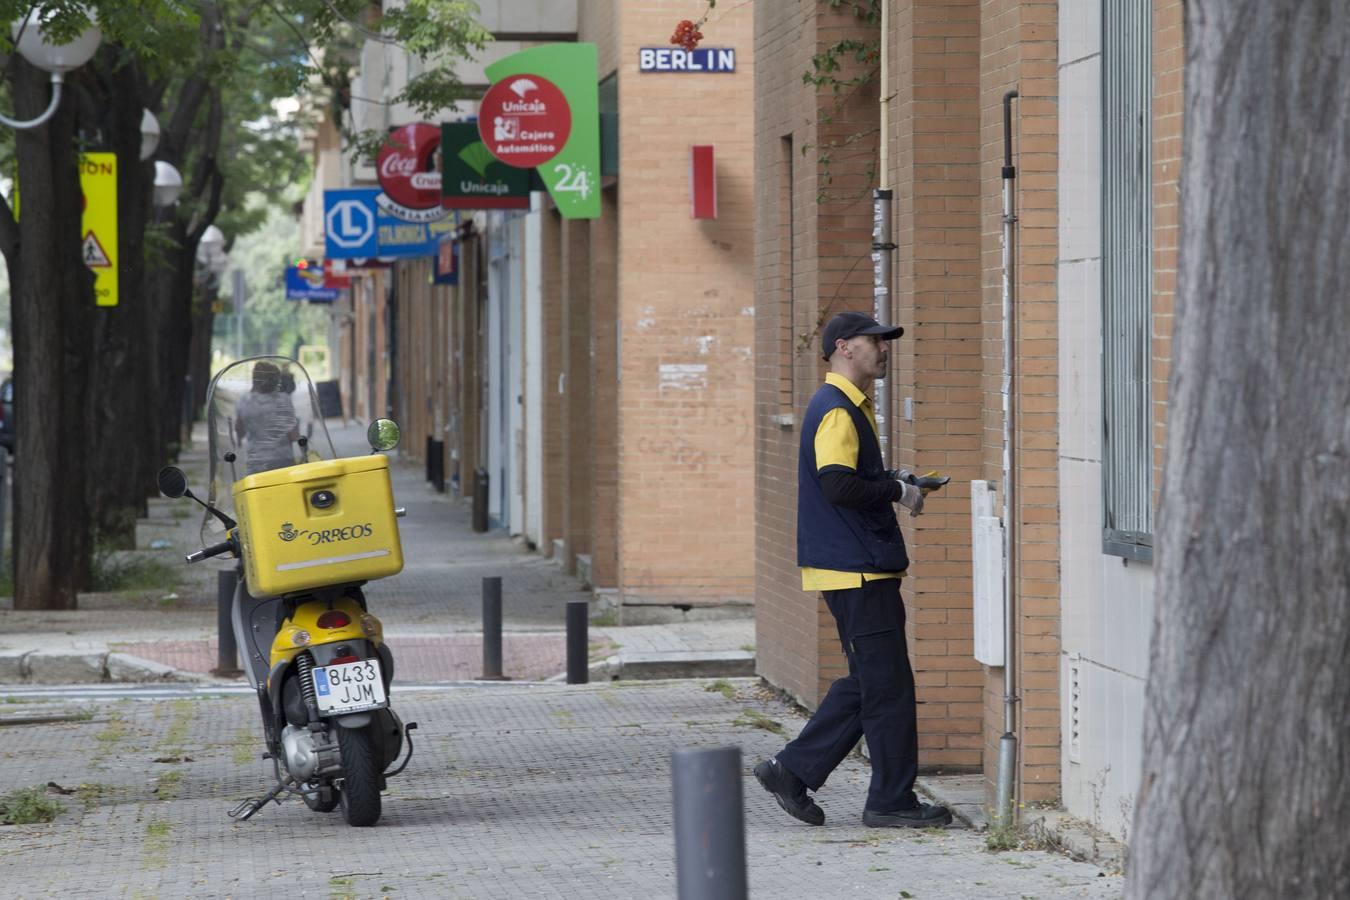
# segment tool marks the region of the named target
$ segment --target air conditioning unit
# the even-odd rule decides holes
[[[1004,587],[1003,528],[1000,518],[994,514],[996,491],[987,481],[971,481],[972,535],[974,656],[980,663],[995,667],[1004,666]]]

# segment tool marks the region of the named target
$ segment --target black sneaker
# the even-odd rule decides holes
[[[891,812],[884,812],[865,809],[862,818],[863,824],[869,827],[913,827],[922,828],[946,826],[952,821],[952,815],[946,807],[936,804],[927,804],[919,802],[915,807]]]
[[[813,826],[822,826],[826,820],[823,811],[808,795],[804,783],[779,763],[776,758],[771,758],[758,764],[754,769],[754,775],[764,789],[774,796],[779,806],[790,815],[799,820]]]

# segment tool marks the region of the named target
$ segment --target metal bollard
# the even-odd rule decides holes
[[[588,666],[588,627],[589,601],[568,601],[566,613],[566,640],[567,684],[587,684],[589,679]]]
[[[502,655],[502,581],[500,576],[491,576],[482,578],[483,658],[483,672],[480,680],[507,680],[503,674]]]
[[[677,879],[677,895],[680,900],[745,900],[748,895],[740,747],[732,746],[722,748],[677,750],[672,753],[672,780]]]
[[[233,678],[244,674],[238,666],[238,652],[232,620],[232,607],[238,579],[238,574],[234,567],[218,571],[218,643],[217,666],[211,673],[218,677]]]

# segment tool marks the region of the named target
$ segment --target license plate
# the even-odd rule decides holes
[[[365,711],[386,706],[387,701],[378,660],[374,658],[355,662],[316,668],[312,672],[318,707],[321,715],[338,715]]]

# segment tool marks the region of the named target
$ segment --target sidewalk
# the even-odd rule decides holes
[[[0,827],[0,880],[15,897],[300,897],[573,898],[665,898],[676,896],[669,754],[677,748],[740,745],[750,894],[762,898],[1104,898],[1120,896],[1122,879],[1095,866],[1043,851],[987,852],[983,835],[961,827],[910,832],[866,829],[858,822],[870,775],[864,760],[850,756],[817,796],[828,817],[826,827],[811,828],[788,818],[750,776],[750,768],[800,728],[802,719],[749,678],[716,684],[701,680],[618,682],[583,686],[481,683],[394,690],[394,702],[405,719],[418,721],[415,756],[405,773],[390,780],[381,822],[372,829],[350,829],[337,814],[312,813],[296,799],[269,806],[248,822],[234,824],[225,810],[268,787],[271,770],[258,756],[256,709],[252,697],[178,685],[178,699],[66,701],[35,688],[12,687],[0,712],[6,759],[0,771],[0,793],[52,782],[73,793],[59,798],[66,809],[50,824]],[[6,718],[54,716],[75,713],[71,721],[3,727]]]
[[[564,574],[554,562],[528,550],[500,530],[478,535],[471,530],[469,504],[461,498],[432,491],[420,466],[396,461],[391,469],[396,503],[408,510],[399,523],[406,566],[400,575],[371,584],[367,596],[397,656],[400,683],[443,682],[475,678],[482,672],[481,610],[482,578],[499,575],[503,582],[503,672],[515,680],[545,680],[566,671],[565,613],[567,601],[591,599],[576,578]],[[82,595],[78,611],[15,612],[7,599],[0,602],[0,683],[68,684],[107,681],[210,681],[216,662],[216,578],[224,566],[217,562],[184,565],[183,555],[200,547],[201,509],[189,500],[151,499],[149,516],[138,526],[136,558],[155,560],[168,577],[163,584],[112,594]],[[749,619],[674,625],[590,628],[594,679],[753,674],[754,624]],[[363,425],[332,420],[328,424],[339,455],[368,453]],[[204,430],[199,429],[194,446],[180,461],[192,487],[205,489],[207,468]]]

